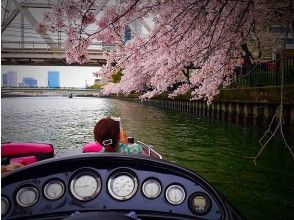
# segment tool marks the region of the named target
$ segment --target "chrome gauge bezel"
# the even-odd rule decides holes
[[[111,175],[109,179],[108,178],[108,183],[107,188],[110,195],[115,199],[120,201],[124,201],[129,199],[133,197],[136,193],[138,189],[138,182],[137,177],[133,174],[132,173],[123,171],[124,172],[116,172],[115,174]],[[116,194],[112,188],[112,185],[114,181],[118,178],[123,177],[121,176],[126,176],[130,177],[133,182],[134,186],[131,193],[129,195],[125,196],[121,196]]]
[[[10,204],[8,199],[4,197],[1,197],[1,216],[5,216],[8,211],[10,207]],[[6,207],[5,208],[5,209],[2,208]],[[4,207],[2,206],[5,205]]]
[[[16,195],[16,201],[19,206],[24,207],[29,207],[33,205],[38,201],[39,197],[39,192],[37,188],[33,186],[27,186],[25,187],[24,187],[18,190],[17,194]],[[27,204],[26,204],[22,202],[20,197],[22,193],[27,192],[25,191],[30,191],[34,193],[34,197],[33,201]]]
[[[158,197],[161,193],[162,189],[161,183],[156,179],[154,178],[149,179],[145,180],[142,186],[142,191],[144,196],[149,199],[154,199]],[[156,183],[158,187],[158,191],[157,194],[153,196],[154,195],[149,195],[147,191],[146,193],[146,187],[149,183],[150,184],[152,183]]]
[[[56,200],[60,198],[64,195],[65,191],[65,185],[62,181],[58,180],[52,180],[46,184],[43,190],[43,192],[45,196],[48,200]],[[62,189],[61,193],[60,193],[54,197],[50,196],[50,194],[48,192],[50,186],[54,184],[58,184],[60,185]]]
[[[184,201],[186,197],[186,193],[184,189],[181,185],[177,184],[173,184],[171,185],[167,188],[165,193],[166,199],[170,204],[175,205],[179,205]],[[180,200],[177,202],[176,202],[172,200],[171,199],[168,194],[169,194],[170,191],[176,188],[179,189],[182,193],[183,195],[181,199],[182,200]]]
[[[77,174],[73,176],[70,182],[70,192],[73,196],[76,199],[82,201],[89,201],[93,199],[100,193],[102,186],[101,179],[98,173],[94,172],[87,171],[89,172],[82,172]],[[94,192],[89,196],[82,196],[77,193],[75,187],[76,182],[81,178],[87,176],[91,176],[96,182],[97,186]]]

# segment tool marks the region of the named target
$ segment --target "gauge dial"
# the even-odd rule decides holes
[[[18,191],[16,196],[16,200],[18,204],[19,205],[23,207],[28,207],[34,205],[37,201],[39,197],[39,193],[37,189],[34,187],[24,187]]]
[[[180,186],[178,185],[172,185],[168,187],[166,191],[166,198],[169,203],[174,205],[178,205],[180,204],[184,201],[185,197],[185,193],[184,189]]]
[[[9,202],[7,198],[1,197],[1,216],[4,216],[7,212],[9,208]]]
[[[112,196],[116,199],[121,200],[126,200],[132,197],[136,192],[138,187],[138,183],[136,178],[132,175],[128,173],[119,173],[114,175],[109,179],[108,184],[108,190],[111,195]]]
[[[192,195],[192,197],[190,199],[190,207],[194,213],[195,212],[197,214],[204,214],[208,212],[210,210],[211,206],[211,202],[209,198],[205,193],[199,192]]]
[[[44,190],[44,194],[46,198],[50,200],[54,200],[58,199],[62,197],[65,191],[65,187],[63,183],[60,181],[54,180],[56,181],[51,181],[45,185]]]
[[[148,179],[150,180],[145,181],[142,187],[143,194],[148,198],[150,198],[150,199],[158,197],[161,192],[161,185],[157,180],[153,179]]]
[[[70,188],[72,195],[77,199],[83,201],[88,201],[96,197],[99,193],[101,189],[101,182],[100,178],[90,173],[85,173],[83,174],[78,176],[71,181]]]

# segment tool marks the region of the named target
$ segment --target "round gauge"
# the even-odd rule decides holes
[[[85,173],[78,176],[71,181],[70,188],[72,195],[77,199],[83,201],[88,201],[96,197],[99,193],[101,189],[101,182],[100,178],[91,173]]]
[[[132,175],[128,173],[118,173],[110,177],[110,178],[108,182],[108,190],[112,197],[118,200],[125,200],[129,199],[136,193],[138,186],[138,182],[136,178]]]
[[[28,207],[34,205],[37,201],[39,197],[39,193],[37,189],[34,187],[24,187],[18,191],[16,196],[16,200],[18,204],[19,205],[23,207]]]
[[[153,179],[148,179],[150,180],[145,181],[142,187],[143,194],[148,198],[152,199],[158,197],[161,192],[161,185],[157,180]]]
[[[1,197],[1,216],[4,216],[7,212],[9,208],[9,202],[7,198]]]
[[[211,206],[211,202],[209,198],[206,194],[200,192],[193,194],[190,198],[190,206],[191,210],[197,214],[204,214],[208,212],[210,210]]]
[[[168,187],[166,191],[166,198],[169,203],[174,205],[178,205],[182,203],[184,201],[185,197],[185,192],[183,188],[179,185],[172,185]]]
[[[65,187],[63,183],[61,181],[53,180],[55,181],[51,181],[45,185],[44,190],[44,194],[46,198],[50,200],[54,200],[58,199],[62,197],[65,191]]]

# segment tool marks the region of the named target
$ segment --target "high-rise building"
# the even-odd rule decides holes
[[[7,86],[7,74],[2,74],[2,84],[0,85],[4,86]]]
[[[51,88],[59,88],[60,86],[60,72],[58,71],[48,71],[48,87]]]
[[[123,38],[124,36],[124,42],[126,42],[130,40],[139,35],[143,35],[144,33],[143,28],[144,30],[144,26],[140,20],[136,20],[132,22],[127,26],[125,26],[124,34]]]
[[[127,26],[125,27],[124,36],[124,42],[126,42],[130,40],[131,40],[132,36],[131,34],[131,30],[129,26]]]
[[[6,72],[6,73],[2,75],[2,85],[5,86],[13,87],[17,87],[18,83],[17,85],[17,73],[13,71],[10,71]]]
[[[31,77],[24,77],[22,81],[24,87],[37,87],[37,80]]]

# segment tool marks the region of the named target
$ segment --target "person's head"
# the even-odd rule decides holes
[[[94,128],[94,135],[95,141],[107,148],[109,151],[109,149],[113,149],[114,152],[119,143],[120,133],[120,122],[107,117],[108,118],[104,118],[97,122]],[[111,143],[111,144],[108,143],[112,142]]]

